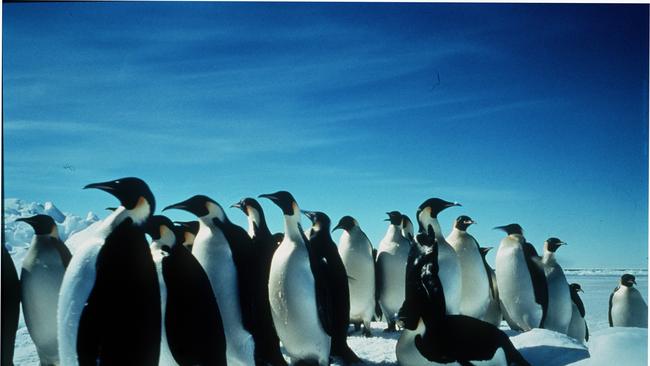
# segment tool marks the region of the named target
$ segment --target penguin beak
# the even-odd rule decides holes
[[[261,194],[257,197],[260,198],[266,198],[274,202],[277,202],[278,198],[272,194]]]
[[[33,217],[30,217],[26,218],[19,218],[14,221],[18,221],[23,222],[30,224],[31,225],[36,222],[33,219]]]
[[[344,228],[340,225],[342,224],[338,224],[330,231],[333,232],[338,229],[342,229]]]
[[[456,206],[463,207],[461,206],[463,205],[458,202],[451,202],[447,204],[447,207],[451,207]]]
[[[384,221],[390,221],[390,217],[390,212],[386,212],[386,213],[389,217],[389,218],[384,219]]]
[[[114,211],[118,208],[114,207],[106,207],[105,210],[112,211]]]
[[[171,209],[177,209],[181,210],[190,211],[191,213],[191,208],[187,200],[181,202],[170,205],[162,209],[164,210],[161,211],[165,211]]]
[[[577,292],[581,292],[584,293],[583,289],[581,288],[577,290],[579,291]]]
[[[238,202],[233,204],[229,207],[231,208],[235,208],[242,209],[243,206],[242,205],[240,202]]]
[[[309,218],[313,225],[315,223],[316,215],[314,211],[302,210],[301,211],[305,216]]]
[[[88,188],[99,189],[105,191],[112,194],[116,189],[116,184],[112,181],[107,181],[109,182],[94,183],[86,185],[83,189],[90,189]]]

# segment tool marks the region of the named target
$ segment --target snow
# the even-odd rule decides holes
[[[558,366],[563,365],[588,366],[611,365],[621,365],[630,366],[647,364],[647,329],[631,328],[609,328],[607,319],[608,299],[612,290],[617,284],[622,272],[635,274],[639,290],[647,301],[648,295],[648,270],[632,269],[566,269],[567,281],[581,283],[584,293],[580,294],[587,312],[586,317],[591,337],[588,343],[584,345],[564,335],[543,329],[535,329],[526,333],[518,333],[507,329],[504,322],[502,329],[509,335],[512,342],[532,365]],[[62,212],[52,202],[38,203],[15,199],[4,199],[5,232],[6,244],[20,274],[21,261],[30,244],[34,232],[29,225],[14,221],[20,217],[27,217],[42,213],[51,215],[57,223],[61,237],[74,254],[75,249],[93,235],[99,224],[99,218],[90,211],[85,217]],[[372,322],[372,338],[366,338],[358,332],[349,334],[348,341],[351,348],[365,361],[364,365],[396,365],[395,349],[399,333],[384,333],[385,323]],[[16,340],[14,361],[17,366],[35,366],[39,364],[37,354],[26,328],[21,314]],[[333,365],[341,365],[335,359]]]

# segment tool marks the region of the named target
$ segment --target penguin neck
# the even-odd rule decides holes
[[[194,242],[196,236],[190,232],[185,232],[184,235],[184,241],[182,244],[182,245],[187,246],[191,246]]]
[[[160,229],[160,238],[154,241],[157,242],[161,245],[159,246],[165,245],[169,246],[171,248],[174,244],[176,240],[176,238],[174,234],[170,229],[163,225]]]
[[[401,232],[401,228],[400,226],[391,224],[387,229],[386,238],[394,242],[399,242],[403,237]]]
[[[299,243],[303,242],[302,235],[303,237],[302,229],[300,225],[300,214],[298,209],[298,212],[291,215],[284,215],[284,227],[285,237],[289,238],[294,242]]]
[[[268,234],[270,235],[270,232],[266,224],[265,219],[263,214],[256,209],[252,207],[248,206],[247,208],[248,230],[248,234],[252,239],[257,233]]]
[[[124,206],[119,206],[106,217],[102,222],[102,231],[106,231],[110,232],[116,227],[120,225],[124,220],[130,217],[129,212]]]
[[[437,217],[433,217],[429,216],[429,217],[423,220],[425,225],[424,226],[425,230],[428,230],[428,226],[431,225],[435,233],[436,240],[440,243],[445,241],[445,239],[442,233],[440,225],[438,220]]]
[[[52,228],[50,232],[46,234],[35,234],[34,236],[35,240],[37,238],[39,239],[52,238],[60,241],[60,238],[57,225],[55,223]]]
[[[145,223],[152,213],[151,211],[151,207],[148,201],[144,197],[140,197],[136,205],[133,209],[127,210],[129,216],[133,221],[134,225],[139,226],[143,225]]]
[[[546,264],[553,265],[557,264],[555,253],[550,251],[549,250],[545,248],[542,260],[542,262]]]

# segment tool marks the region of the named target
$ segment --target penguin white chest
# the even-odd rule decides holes
[[[455,229],[449,236],[447,240],[454,250],[458,258],[461,277],[460,305],[459,310],[461,314],[470,316],[481,319],[486,313],[489,303],[489,283],[481,255],[478,250],[478,246],[474,238],[466,233]]]
[[[207,230],[202,227],[197,234],[193,247],[192,252],[207,274],[217,301],[224,327],[227,348],[226,352],[229,365],[249,365],[254,363],[253,357],[254,345],[251,334],[243,328],[239,295],[237,271],[233,261],[230,247],[220,229]]]
[[[567,335],[581,342],[585,342],[586,332],[586,324],[584,319],[581,315],[577,306],[572,301],[572,315],[570,323],[568,328]]]
[[[566,334],[571,320],[572,308],[572,304],[569,287],[561,267],[556,264],[545,266],[545,273],[547,281],[548,291],[548,307],[547,314],[543,328]]]
[[[370,245],[365,238],[349,234],[344,232],[339,243],[339,252],[347,273],[350,296],[350,321],[365,321],[370,322],[375,308],[375,284],[374,265]]]
[[[377,257],[377,266],[380,273],[381,286],[379,289],[379,301],[385,316],[389,320],[393,320],[400,308],[405,298],[405,286],[406,264],[408,256],[409,246],[407,241],[394,242],[390,241],[382,241]]]
[[[329,359],[330,338],[325,332],[319,320],[317,309],[314,278],[310,267],[308,253],[304,246],[285,239],[275,252],[272,260],[268,288],[273,321],[281,341],[293,361],[302,360],[313,360],[322,365],[326,365]]]
[[[648,310],[647,305],[638,290],[622,286],[614,294],[612,300],[611,315],[613,326],[647,328],[648,316]]]
[[[542,318],[542,307],[535,302],[534,289],[530,273],[527,266],[522,247],[516,239],[507,237],[502,240],[496,256],[496,277],[500,300],[505,307],[508,314],[515,323],[524,330],[529,330],[539,326]]]

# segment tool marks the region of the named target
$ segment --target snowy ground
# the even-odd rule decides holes
[[[568,281],[580,283],[585,293],[581,294],[587,313],[586,317],[591,337],[586,347],[565,336],[549,331],[537,329],[527,333],[519,334],[503,327],[511,338],[513,343],[531,364],[549,366],[572,365],[614,365],[624,366],[647,365],[647,330],[634,328],[609,328],[607,320],[608,301],[611,291],[617,284],[622,273],[630,272],[636,275],[638,287],[646,300],[648,296],[648,278],[646,270],[616,270],[590,269],[586,270],[566,270]],[[14,222],[15,218],[44,213],[51,215],[57,222],[62,237],[74,252],[75,244],[83,239],[84,233],[80,231],[96,222],[99,218],[90,212],[84,218],[61,212],[51,203],[39,204],[9,199],[4,201],[5,234],[9,250],[19,272],[21,262],[33,233],[27,224]],[[399,333],[383,333],[384,323],[372,323],[373,338],[367,338],[353,332],[349,338],[349,345],[364,360],[366,365],[396,365],[395,348]],[[33,344],[26,328],[21,314],[20,325],[17,333],[14,360],[17,366],[38,366],[38,358]]]

